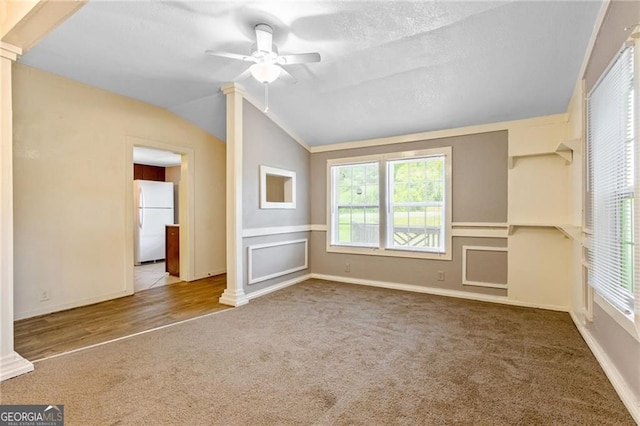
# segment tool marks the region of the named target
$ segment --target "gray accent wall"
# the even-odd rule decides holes
[[[335,253],[326,251],[326,232],[311,232],[311,238],[312,270],[314,274],[342,277],[349,279],[359,279],[459,291],[498,296],[507,296],[506,290],[500,289],[462,285],[462,246],[467,245],[507,247],[507,238],[453,238],[452,261],[418,259]],[[438,276],[440,271],[444,272],[444,281],[438,281]],[[499,265],[499,269],[506,269],[506,264]]]
[[[310,161],[310,153],[277,125],[264,113],[245,100],[243,104],[243,207],[242,218],[244,231],[249,232],[255,229],[310,225],[309,179]],[[279,244],[302,239],[309,239],[309,232],[296,232],[243,238],[243,278],[244,290],[248,294],[309,274],[309,268],[277,276],[273,278],[249,284],[249,249],[253,246],[251,268],[253,277],[261,277],[278,274],[299,267],[308,253],[304,253],[304,244],[287,244],[256,249],[257,246]],[[260,209],[260,169],[261,165],[292,171],[296,173],[296,209]]]
[[[243,104],[243,228],[248,229],[281,226],[309,225],[309,167],[310,153],[285,132],[261,111],[245,100]],[[297,209],[260,209],[260,165],[273,167],[296,172],[297,198]]]
[[[640,399],[640,343],[631,336],[606,312],[594,302],[594,320],[586,325],[588,330],[627,382],[636,398]],[[599,32],[585,72],[585,87],[588,92],[593,87],[628,37],[629,32],[623,29],[640,23],[640,1],[612,1]]]
[[[475,250],[471,249],[467,251],[466,266],[466,277],[468,281],[495,284],[507,284],[507,278],[508,274],[507,265],[507,252],[503,251],[497,251]]]
[[[327,181],[326,177],[327,159],[344,158],[383,153],[400,152],[448,146],[452,147],[452,212],[453,222],[507,223],[508,145],[508,131],[493,132],[382,146],[313,153],[311,159],[311,222],[315,225],[327,225]],[[485,238],[453,237],[452,242],[452,257],[451,261],[334,253],[326,251],[326,231],[312,231],[311,236],[311,261],[312,273],[354,279],[362,279],[501,296],[507,296],[508,290],[462,285],[462,245],[507,247],[507,238]],[[473,273],[499,280],[507,270],[506,256],[493,256],[484,268],[496,271],[483,271],[477,261],[473,266]],[[445,281],[437,281],[440,270],[445,273]]]
[[[311,247],[310,232],[297,232],[292,233],[243,238],[243,249],[244,257],[243,268],[244,272],[243,277],[245,285],[245,292],[248,294],[309,274],[310,270],[310,263],[305,270],[297,271],[252,284],[249,284],[249,258],[248,253],[250,247],[278,243],[286,243],[303,239],[307,240],[309,262],[311,258],[309,254]],[[252,257],[253,263],[251,268],[255,277],[282,271],[293,269],[300,265],[305,255],[303,245],[301,244],[288,244],[284,246],[277,246],[257,251],[263,251],[259,255]]]
[[[631,30],[625,30],[625,28],[631,28],[640,23],[640,2],[636,1],[617,1],[612,1],[606,13],[605,18],[598,34],[597,39],[588,62],[584,77],[585,81],[585,88],[587,95],[593,87],[606,69],[629,35]]]
[[[452,162],[453,222],[507,222],[507,189],[508,131],[500,131],[389,145],[315,153],[311,155],[311,224],[326,224],[326,168],[328,159],[354,157],[359,156],[434,148],[448,146],[452,146]]]
[[[634,393],[636,398],[640,399],[640,344],[596,303],[594,303],[593,320],[589,328],[591,334],[606,351],[608,356],[620,373],[626,380],[629,386]]]

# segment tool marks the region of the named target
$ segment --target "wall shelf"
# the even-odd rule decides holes
[[[554,151],[549,151],[529,153],[513,155],[508,157],[508,168],[511,169],[515,166],[517,160],[522,158],[543,156],[552,155],[557,155],[564,159],[567,166],[573,162],[573,152],[579,148],[581,140],[577,139],[563,141],[558,144]]]
[[[555,228],[565,236],[565,238],[571,239],[579,242],[583,242],[581,226],[566,224],[540,223],[530,222],[515,222],[509,224],[508,231],[508,235],[513,235],[517,229],[522,228]]]
[[[582,231],[580,226],[571,225],[567,224],[562,224],[555,227],[568,238],[578,242],[582,242],[583,238],[582,237]]]

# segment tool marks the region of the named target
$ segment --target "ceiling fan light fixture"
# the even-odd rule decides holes
[[[249,69],[251,74],[255,79],[261,83],[266,84],[272,83],[274,81],[279,77],[281,71],[280,67],[272,63],[263,62],[251,65]]]

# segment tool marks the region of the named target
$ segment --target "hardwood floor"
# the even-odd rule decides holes
[[[17,321],[14,324],[14,344],[16,352],[31,361],[125,336],[225,309],[230,307],[217,303],[226,286],[225,274],[188,283],[181,282],[136,293],[134,295],[82,307]]]

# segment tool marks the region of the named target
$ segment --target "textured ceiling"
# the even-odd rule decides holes
[[[269,107],[273,115],[311,146],[547,115],[566,111],[601,1],[514,1],[480,2],[385,1],[167,2],[138,1],[120,2],[93,0],[87,4],[21,58],[22,63],[168,109],[224,140],[225,136],[225,103],[219,87],[237,77],[249,64],[203,54],[208,48],[249,54],[254,38],[253,27],[258,23],[268,23],[274,28],[274,40],[282,54],[317,51],[322,55],[322,63],[287,66],[287,70],[299,80],[294,86],[277,81],[270,86]],[[250,77],[239,81],[255,99],[263,101],[263,87]]]

